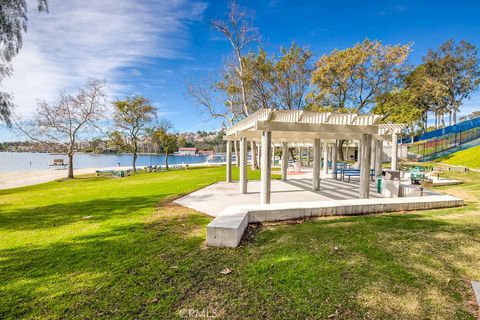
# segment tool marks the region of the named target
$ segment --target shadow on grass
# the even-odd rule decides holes
[[[275,225],[260,233],[256,244],[266,250],[274,243],[277,248],[274,252],[263,254],[252,271],[263,279],[262,283],[251,283],[252,288],[267,286],[272,289],[264,294],[267,298],[274,291],[276,298],[276,307],[269,311],[277,315],[283,313],[285,317],[289,316],[288,310],[277,306],[289,303],[288,299],[296,297],[298,304],[306,308],[303,316],[317,318],[321,309],[321,318],[333,315],[337,318],[361,318],[366,315],[376,318],[473,318],[473,310],[468,302],[472,299],[468,281],[479,267],[477,252],[480,248],[478,226],[459,225],[433,219],[414,213],[355,217],[311,221],[296,225]],[[279,291],[285,293],[280,301],[276,295]],[[288,277],[296,280],[292,284]]]
[[[170,318],[176,311],[171,309],[174,302],[188,286],[194,284],[193,280],[185,282],[189,278],[195,278],[198,273],[189,273],[196,268],[188,255],[199,248],[204,239],[203,230],[210,219],[200,214],[177,214],[166,211],[154,222],[146,223],[138,220],[124,221],[118,225],[114,224],[97,233],[81,235],[65,241],[30,247],[16,247],[0,251],[1,270],[0,277],[0,318],[39,317],[70,318],[75,315],[84,318],[94,318],[108,315],[123,318],[133,318],[144,315],[146,311],[161,318]],[[142,202],[142,198],[128,198],[126,202]],[[65,206],[60,209],[71,211]],[[121,200],[116,204],[123,205]]]
[[[155,216],[146,216],[141,219],[127,219],[137,211],[151,206],[156,201],[151,197],[132,197],[124,199],[109,199],[38,208],[33,213],[39,220],[46,212],[45,221],[37,225],[28,217],[32,212],[17,212],[22,218],[4,221],[14,230],[17,223],[36,230],[54,223],[65,224],[73,222],[95,209],[99,219],[107,220],[113,214],[125,214],[127,218],[105,226],[97,232],[78,235],[66,241],[30,247],[18,247],[0,251],[1,272],[0,277],[0,318],[39,317],[68,318],[175,318],[181,308],[214,309],[223,318],[235,319],[250,318],[399,318],[469,318],[468,295],[464,282],[467,277],[465,266],[455,263],[478,265],[475,255],[458,248],[470,245],[480,251],[478,227],[467,223],[459,225],[415,213],[363,216],[315,220],[295,225],[275,225],[262,229],[252,243],[236,249],[204,249],[205,225],[211,219],[185,208],[171,205],[159,207]],[[228,275],[219,274],[226,266],[234,271]],[[71,216],[61,220],[62,213],[69,212]]]
[[[152,208],[159,198],[167,197],[169,194],[158,194],[150,197],[101,198],[89,201],[71,202],[63,204],[57,204],[27,208],[23,208],[11,210],[0,210],[0,229],[9,230],[20,230],[37,229],[57,227],[88,219],[93,222],[103,221],[121,215],[131,215],[143,209]]]

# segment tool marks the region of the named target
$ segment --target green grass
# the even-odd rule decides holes
[[[480,169],[480,146],[476,146],[471,148],[459,151],[451,154],[438,160],[441,162],[453,165],[459,165],[467,167],[476,169]]]
[[[480,278],[480,174],[472,172],[467,174],[455,173],[467,183],[441,190],[466,197],[467,207],[421,212],[317,219],[294,224],[267,224],[258,229],[252,239],[235,249],[206,248],[205,243],[205,228],[211,217],[171,204],[168,200],[224,178],[224,168],[204,168],[183,171],[141,174],[122,179],[86,178],[16,189],[0,191],[0,319],[17,318],[36,318],[59,319],[71,318],[164,319],[178,318],[190,309],[193,315],[216,315],[220,318],[234,319],[377,318],[391,319],[450,318],[474,319],[476,311],[469,281]],[[249,172],[249,179],[258,178],[258,172]],[[233,271],[226,275],[219,273],[225,267]]]

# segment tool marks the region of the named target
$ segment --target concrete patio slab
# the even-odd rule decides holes
[[[271,204],[286,203],[339,200],[354,199],[358,198],[359,186],[357,181],[353,180],[349,182],[338,181],[334,179],[322,179],[320,185],[320,191],[311,191],[311,179],[300,177],[291,179],[287,181],[273,180],[271,186]],[[228,207],[242,205],[254,205],[260,203],[260,181],[252,181],[248,183],[248,194],[239,194],[239,186],[237,182],[231,183],[219,182],[199,190],[174,201],[175,203],[215,217],[221,213]],[[383,196],[377,193],[373,182],[370,186],[370,194],[371,198],[382,198]]]
[[[462,206],[464,203],[462,199],[426,190],[421,192],[419,186],[403,184],[403,197],[387,198],[376,192],[374,183],[370,181],[370,199],[359,199],[359,180],[353,180],[347,182],[329,178],[322,179],[320,185],[320,191],[311,191],[311,180],[306,173],[292,178],[287,181],[273,180],[271,184],[271,204],[260,204],[260,181],[252,181],[248,183],[248,194],[240,194],[238,183],[219,182],[199,190],[174,201],[178,204],[212,216],[216,217],[207,227],[207,245],[218,247],[236,247],[240,242],[248,223],[300,219],[307,219],[313,217],[347,215],[357,215],[377,213],[433,209]]]

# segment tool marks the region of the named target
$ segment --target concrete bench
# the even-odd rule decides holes
[[[207,245],[217,247],[237,247],[240,242],[244,232],[248,224],[248,212],[240,210],[238,212],[232,213],[225,213],[217,217],[207,225]]]

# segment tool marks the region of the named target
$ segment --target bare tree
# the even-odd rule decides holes
[[[114,121],[115,129],[110,135],[115,144],[123,150],[133,154],[133,159],[132,163],[134,172],[136,172],[136,163],[138,151],[138,145],[139,141],[143,135],[146,135],[146,130],[152,123],[156,116],[156,109],[151,105],[149,100],[140,96],[136,96],[132,97],[127,97],[126,99],[113,102],[114,108]]]
[[[232,126],[241,118],[242,112],[241,106],[239,104],[239,96],[237,90],[230,90],[223,88],[223,83],[213,83],[209,88],[202,85],[196,85],[192,82],[187,84],[187,91],[194,101],[200,108],[201,112],[206,112],[212,119],[220,119],[222,122],[222,130]],[[234,140],[234,150],[236,161],[236,165],[238,166],[237,144]],[[225,95],[218,99],[215,95],[218,91],[219,87]]]
[[[252,109],[248,104],[248,91],[246,81],[248,75],[248,71],[245,65],[245,52],[251,45],[260,42],[260,37],[257,29],[253,27],[249,20],[250,18],[244,9],[240,8],[236,0],[230,2],[230,11],[227,20],[216,20],[211,22],[211,26],[226,37],[232,48],[235,62],[230,66],[235,72],[239,83],[242,105],[242,111],[245,117],[247,117],[252,113]],[[252,161],[252,168],[257,169],[258,167],[255,143],[251,141]]]
[[[19,129],[33,140],[48,143],[55,143],[66,144],[68,160],[68,178],[74,178],[73,169],[74,160],[73,157],[76,151],[75,145],[83,135],[90,134],[98,129],[97,122],[104,118],[106,102],[105,85],[105,81],[96,79],[90,79],[84,87],[80,89],[78,93],[73,96],[61,91],[58,102],[54,104],[50,104],[45,101],[39,101],[36,112],[31,122],[25,128],[18,121],[17,124]]]

